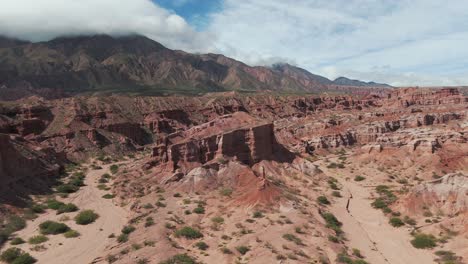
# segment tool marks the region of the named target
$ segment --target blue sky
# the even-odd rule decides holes
[[[205,29],[208,25],[210,21],[209,16],[210,14],[221,11],[223,0],[151,0],[155,3],[167,9],[172,11],[181,16],[190,24],[194,26],[197,30],[201,31]]]
[[[269,65],[280,62],[287,62],[332,79],[342,76],[369,81],[385,82],[397,86],[419,85],[424,86],[451,85],[468,85],[468,0],[462,0],[283,0],[118,0],[16,0],[3,2],[0,11],[0,34],[34,41],[45,40],[66,34],[91,34],[100,33],[116,35],[135,33],[144,35],[157,41],[170,48],[203,53],[211,52],[220,53],[252,65]]]

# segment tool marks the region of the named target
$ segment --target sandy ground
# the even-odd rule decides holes
[[[88,209],[92,209],[100,215],[96,222],[84,226],[76,225],[72,218],[78,213],[56,215],[55,211],[50,210],[46,213],[41,215],[32,222],[29,222],[26,228],[17,233],[18,236],[26,240],[35,235],[39,235],[39,230],[38,225],[47,220],[52,220],[57,221],[65,215],[69,216],[71,220],[64,222],[69,226],[80,233],[81,237],[68,239],[61,235],[48,235],[49,241],[43,244],[48,249],[41,251],[31,251],[32,246],[28,244],[18,246],[25,250],[38,259],[38,263],[55,264],[86,264],[91,263],[102,254],[115,238],[107,238],[112,233],[119,234],[121,229],[127,222],[127,212],[122,208],[113,204],[112,200],[102,198],[102,196],[108,192],[97,189],[97,181],[101,175],[108,171],[109,166],[103,166],[102,170],[93,170],[88,173],[85,182],[86,186],[82,187],[77,193],[71,194],[67,199],[60,199],[64,202],[71,202],[77,205],[81,210]]]
[[[371,188],[362,186],[352,180],[345,180],[346,176],[351,178],[350,174],[343,177],[336,177],[343,186],[342,194],[343,198],[337,199],[337,202],[333,204],[332,211],[343,224],[342,228],[345,233],[350,245],[355,248],[359,249],[369,263],[378,264],[397,264],[420,263],[429,264],[434,262],[434,256],[431,251],[414,248],[410,243],[411,237],[408,230],[404,228],[396,228],[391,226],[388,222],[388,218],[379,210],[374,209],[371,205]],[[349,213],[346,209],[348,198],[352,195],[349,207]],[[331,170],[329,175],[334,175]],[[343,174],[344,170],[339,172]]]

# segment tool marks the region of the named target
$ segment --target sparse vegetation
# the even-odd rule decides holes
[[[263,213],[260,211],[255,211],[252,216],[254,218],[260,218],[264,217]]]
[[[327,199],[328,198],[324,196],[320,196],[317,198],[317,202],[322,205],[329,205],[330,203],[331,202]]]
[[[40,244],[45,242],[49,240],[48,239],[46,236],[42,235],[38,235],[34,236],[30,238],[29,237],[28,243],[34,245]]]
[[[30,264],[35,263],[38,261],[37,260],[27,253],[18,248],[13,248],[6,249],[0,256],[0,260],[6,263],[11,264]]]
[[[303,245],[303,243],[301,239],[296,236],[292,234],[284,234],[282,237],[287,240],[293,242],[298,245]]]
[[[110,171],[112,174],[116,174],[118,172],[119,168],[119,166],[115,164],[114,164],[109,167]]]
[[[106,194],[102,196],[102,198],[107,199],[113,199],[115,196],[112,194]]]
[[[245,255],[249,250],[250,252],[250,248],[246,246],[238,246],[237,248],[236,246],[236,250],[242,255]]]
[[[199,243],[198,241],[195,245],[198,249],[203,250],[205,250],[209,248],[208,244],[204,243],[206,242],[201,241]]]
[[[123,233],[117,237],[117,242],[122,243],[124,243],[128,241],[128,234],[125,234]]]
[[[404,222],[398,217],[393,217],[391,218],[390,218],[389,222],[392,226],[396,227],[400,227],[404,225]]]
[[[176,237],[184,237],[188,239],[197,239],[203,237],[203,234],[198,230],[188,226],[186,226],[176,231],[175,234]]]
[[[365,180],[366,178],[360,175],[356,175],[358,176],[355,176],[354,181],[358,181],[357,182]]]
[[[160,264],[197,264],[196,260],[188,255],[186,254],[178,254],[164,261],[160,262],[158,263]]]
[[[121,231],[123,234],[127,234],[127,235],[135,231],[137,229],[133,226],[130,225],[128,226],[123,227]]]
[[[75,204],[69,203],[68,204],[64,204],[60,205],[58,209],[57,210],[57,214],[67,213],[74,212],[78,211],[79,209]]]
[[[205,208],[201,206],[196,207],[193,211],[194,213],[199,214],[204,214],[205,212]]]
[[[86,225],[92,223],[97,219],[98,219],[99,215],[97,214],[92,210],[83,210],[85,211],[81,211],[75,218],[75,222],[80,225]]]
[[[414,235],[414,239],[412,241],[411,239],[411,244],[416,248],[424,249],[427,248],[434,248],[437,244],[436,242],[437,240],[433,235],[421,233],[419,233]]]
[[[64,236],[67,238],[75,238],[80,236],[80,233],[74,230],[70,230],[66,232],[65,231]]]
[[[17,237],[13,239],[12,239],[10,243],[12,245],[16,245],[23,244],[26,242],[21,238]]]
[[[220,194],[223,196],[228,196],[230,197],[232,195],[233,191],[232,189],[228,188],[224,188],[220,190]]]
[[[60,223],[53,221],[46,221],[42,223],[39,226],[41,234],[47,235],[50,234],[54,235],[57,234],[61,234],[66,232],[70,230],[70,229],[66,224]]]
[[[341,229],[342,224],[333,214],[329,213],[324,213],[321,215],[326,222],[327,223],[327,227],[335,231],[336,235],[340,235],[344,232]]]

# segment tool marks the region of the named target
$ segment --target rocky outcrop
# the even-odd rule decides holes
[[[186,170],[207,163],[216,159],[222,159],[225,157],[233,158],[244,164],[251,165],[265,159],[271,159],[277,144],[274,134],[273,124],[269,123],[236,129],[231,131],[207,136],[199,139],[191,139],[174,144],[168,143],[158,146],[153,149],[153,157],[157,158],[162,162],[166,162],[170,163],[174,170],[182,168]]]
[[[19,137],[10,136],[5,134],[0,134],[0,198],[5,199],[14,200],[17,195],[21,195],[26,189],[27,191],[42,189],[49,183],[59,175],[61,168],[59,160],[53,149],[46,149],[30,143]],[[11,196],[11,193],[17,191],[16,195]]]

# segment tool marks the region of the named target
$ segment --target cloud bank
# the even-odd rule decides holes
[[[253,64],[257,64],[275,58],[288,58],[310,71],[333,78],[343,75],[353,78],[391,83],[395,85],[449,85],[468,84],[468,65],[462,62],[468,61],[468,50],[464,47],[468,38],[468,1],[460,0],[447,1],[433,0],[397,0],[393,1],[381,0],[297,0],[293,2],[280,0],[225,0],[225,5],[222,11],[212,16],[211,31],[217,35],[218,39],[215,45],[222,52]]]
[[[206,41],[209,33],[196,32],[183,18],[162,8],[148,0],[23,0],[0,0],[0,34],[32,41],[48,40],[57,36],[87,34],[103,34],[122,35],[135,33],[145,35],[170,47],[192,51],[208,50],[211,44]]]
[[[46,40],[63,35],[102,33],[116,35],[135,33],[145,35],[173,49],[181,49],[192,52],[218,52],[253,65],[268,65],[279,62],[287,62],[332,79],[342,76],[369,81],[387,82],[393,85],[468,85],[468,50],[465,46],[468,41],[468,0],[443,1],[439,0],[302,0],[287,1],[281,0],[223,0],[222,8],[211,14],[205,15],[208,19],[202,33],[198,31],[182,17],[158,5],[156,0],[0,0],[0,34],[35,41]],[[210,5],[210,1],[174,0],[176,5],[196,4]]]

